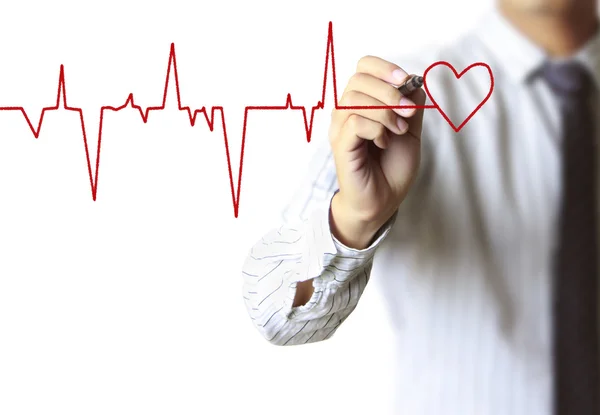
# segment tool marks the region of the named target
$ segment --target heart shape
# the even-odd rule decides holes
[[[460,131],[473,116],[485,103],[491,96],[494,86],[494,78],[490,67],[486,63],[480,62],[474,63],[465,68],[461,73],[457,73],[454,67],[449,63],[445,61],[438,61],[429,66],[424,72],[423,77],[424,89],[432,102],[434,107],[438,110],[445,119],[454,130],[456,132]],[[430,70],[440,65],[443,65],[451,69],[457,79],[460,79],[466,72],[475,67],[480,66],[486,68],[490,76],[490,88],[488,93],[485,97],[479,104],[467,117],[459,126],[455,126],[455,125],[435,100],[430,93],[427,84],[427,76]]]

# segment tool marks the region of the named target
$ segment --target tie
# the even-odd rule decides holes
[[[574,63],[554,63],[545,65],[542,73],[560,103],[562,127],[562,194],[558,219],[557,245],[553,293],[554,297],[554,337],[555,415],[598,415],[600,411],[598,398],[600,393],[598,353],[598,309],[597,264],[596,187],[594,113],[590,100],[594,87],[591,77],[582,65]]]

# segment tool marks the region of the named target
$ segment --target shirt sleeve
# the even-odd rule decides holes
[[[331,234],[329,220],[331,199],[337,191],[337,181],[334,162],[328,143],[318,150],[312,161],[308,174],[284,212],[281,226],[267,233],[252,248],[243,265],[243,296],[247,310],[254,325],[266,340],[276,345],[297,345],[329,339],[355,308],[369,280],[375,249],[387,235],[395,219],[396,214],[382,227],[369,247],[359,250],[346,247]],[[303,306],[293,307],[297,283],[311,279],[315,291],[310,300]]]

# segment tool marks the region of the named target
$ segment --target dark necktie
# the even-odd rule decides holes
[[[596,115],[590,101],[594,87],[591,76],[582,65],[570,62],[547,64],[543,70],[543,75],[559,101],[561,109],[562,145],[562,194],[558,212],[557,245],[553,293],[554,297],[554,337],[555,415],[596,415],[600,414],[599,397],[600,391],[598,353],[598,308],[597,235],[596,184],[594,119]]]

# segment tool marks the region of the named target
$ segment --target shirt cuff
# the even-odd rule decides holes
[[[331,197],[328,210],[315,210],[304,223],[304,230],[305,240],[302,257],[303,265],[297,274],[289,279],[288,295],[285,300],[284,309],[288,310],[288,318],[298,317],[310,311],[317,311],[322,299],[327,296],[332,295],[339,285],[343,285],[344,281],[338,281],[329,273],[324,273],[325,268],[338,261],[343,256],[345,260],[352,259],[355,266],[366,265],[371,261],[377,248],[388,235],[397,217],[397,212],[382,226],[376,234],[372,243],[367,247],[363,249],[350,248],[342,243],[332,234],[330,224]],[[292,306],[295,295],[297,283],[312,280],[314,292],[307,304],[297,307]]]

